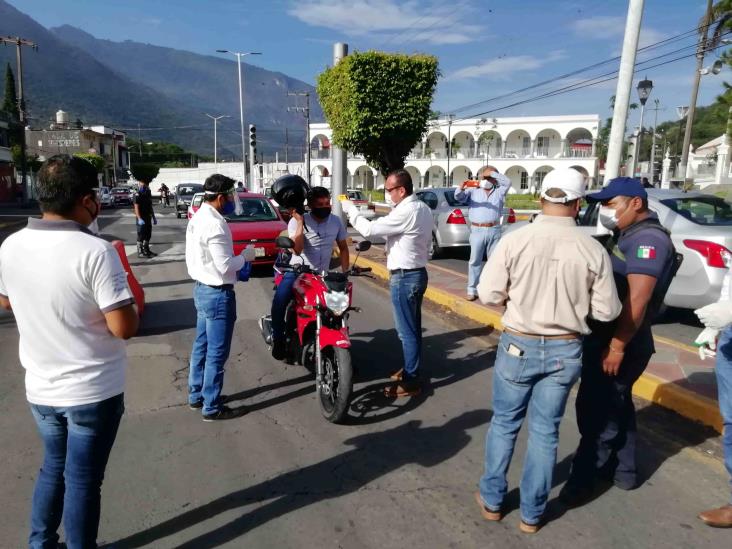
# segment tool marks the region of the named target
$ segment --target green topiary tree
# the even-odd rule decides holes
[[[158,164],[146,163],[136,163],[130,167],[133,176],[136,180],[144,182],[149,184],[158,174],[160,167]]]
[[[106,163],[103,157],[97,154],[89,153],[77,153],[73,156],[80,158],[82,158],[90,162],[94,167],[98,174],[104,170]]]
[[[362,53],[358,52],[348,56],[335,66],[327,69],[318,76],[317,90],[325,116],[333,131],[333,142],[338,146],[354,153],[363,155],[369,164],[385,175],[393,170],[404,167],[404,160],[426,130],[431,105],[439,73],[437,58],[433,56],[394,54],[371,51]]]

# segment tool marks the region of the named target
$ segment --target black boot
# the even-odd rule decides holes
[[[147,255],[147,257],[153,257],[157,256],[157,254],[151,251],[149,245],[149,241],[144,241],[143,244],[144,250]]]
[[[148,258],[150,257],[146,252],[143,244],[140,240],[137,243],[137,254],[138,258]]]

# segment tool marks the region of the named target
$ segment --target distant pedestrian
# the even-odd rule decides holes
[[[600,222],[614,234],[609,244],[615,281],[623,307],[619,318],[613,324],[598,322],[592,323],[592,333],[585,339],[581,381],[576,401],[577,418],[581,439],[573,460],[571,475],[559,495],[566,504],[575,505],[587,500],[592,495],[596,478],[603,478],[612,481],[617,488],[630,491],[637,486],[636,448],[637,431],[635,410],[632,398],[632,386],[645,370],[655,349],[650,326],[662,303],[675,271],[676,255],[669,233],[660,223],[656,215],[649,210],[646,190],[638,179],[622,177],[613,179],[601,191],[587,196],[587,201],[601,201]]]
[[[60,155],[49,158],[39,169],[36,193],[43,214],[41,219],[30,218],[26,228],[8,237],[0,249],[0,305],[14,313],[20,337],[19,348],[20,362],[26,371],[25,384],[27,398],[45,449],[43,464],[36,481],[32,504],[29,546],[33,548],[57,547],[59,539],[58,530],[63,518],[66,546],[71,549],[95,547],[100,515],[100,491],[107,463],[124,409],[123,398],[127,360],[124,340],[136,334],[138,320],[127,278],[117,251],[107,242],[91,234],[86,228],[96,219],[100,209],[94,188],[98,185],[95,168],[84,159]]]
[[[413,183],[408,171],[401,169],[388,174],[385,184],[385,192],[396,205],[387,216],[370,221],[361,215],[361,211],[349,200],[343,202],[343,209],[354,229],[367,238],[384,238],[386,242],[387,266],[390,272],[390,290],[396,329],[402,344],[405,366],[391,376],[397,383],[385,389],[385,394],[390,397],[403,397],[420,394],[421,390],[421,355],[422,341],[421,308],[428,281],[426,266],[428,259],[434,224],[431,210],[413,194]]]
[[[642,183],[643,188],[647,189],[650,188],[654,188],[654,184],[650,183],[647,177],[643,177],[641,181]]]
[[[478,187],[467,188],[467,182],[463,182],[455,191],[455,199],[469,207],[470,235],[469,239],[471,252],[469,262],[468,283],[466,300],[471,301],[477,300],[477,285],[483,266],[484,259],[490,256],[501,236],[500,223],[506,195],[511,186],[511,180],[492,166],[488,166],[483,169]]]
[[[723,422],[723,446],[725,466],[730,477],[730,485],[732,489],[732,303],[727,296],[724,300],[705,306],[695,312],[706,327],[717,331],[719,336],[716,346],[717,353],[715,369],[717,382],[719,407]],[[728,504],[716,509],[707,510],[699,514],[699,518],[705,523],[714,527],[732,528],[732,493]],[[732,277],[732,272],[728,272],[727,277]]]
[[[170,206],[170,202],[169,198],[170,192],[169,187],[164,183],[162,183],[160,187],[161,199],[161,203],[166,207]]]
[[[254,248],[248,248],[238,256],[233,254],[233,243],[231,231],[224,216],[234,213],[236,200],[235,181],[218,173],[207,178],[204,184],[204,196],[202,205],[193,218],[189,221],[186,234],[186,264],[190,277],[195,280],[194,301],[197,313],[196,333],[190,358],[188,403],[191,409],[202,411],[204,421],[226,420],[245,414],[244,408],[232,409],[224,405],[221,394],[224,380],[224,366],[229,356],[236,317],[236,299],[234,288],[238,273],[247,261],[254,261]]]
[[[140,181],[139,188],[133,199],[134,211],[136,219],[137,231],[137,249],[138,257],[143,258],[150,258],[157,255],[150,250],[150,242],[152,234],[152,225],[157,225],[157,220],[153,209],[152,196],[148,182]]]
[[[505,329],[499,341],[494,368],[492,394],[493,415],[485,446],[485,468],[476,497],[484,519],[501,521],[507,486],[506,476],[513,454],[517,435],[528,411],[528,443],[520,487],[521,531],[534,534],[541,527],[555,467],[559,428],[570,390],[580,376],[583,335],[589,333],[588,318],[610,321],[617,317],[621,309],[612,275],[610,259],[600,244],[576,226],[575,218],[579,212],[585,188],[584,176],[572,169],[554,169],[544,178],[541,196],[542,212],[532,223],[503,237],[496,247],[480,277],[478,295],[484,304],[507,306],[502,321]]]

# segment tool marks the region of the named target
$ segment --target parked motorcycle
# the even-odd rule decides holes
[[[289,237],[278,237],[275,244],[282,249],[275,264],[275,289],[281,281],[285,272],[297,272],[299,276],[293,288],[293,297],[285,311],[286,363],[303,365],[315,373],[316,391],[322,413],[327,420],[337,424],[344,419],[350,402],[353,385],[353,373],[350,351],[351,346],[348,322],[350,311],[360,312],[360,308],[352,306],[352,284],[348,277],[365,275],[372,269],[355,267],[358,255],[351,270],[346,273],[316,271],[305,265],[290,265],[289,262],[294,243]],[[271,315],[261,317],[259,323],[263,338],[271,350],[272,342]],[[355,244],[358,254],[369,249],[372,242],[365,240]]]

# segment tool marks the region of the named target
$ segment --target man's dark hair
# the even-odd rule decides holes
[[[204,200],[208,202],[214,201],[219,194],[226,194],[232,191],[235,185],[235,180],[221,174],[213,174],[206,179],[203,187],[206,194],[204,196]]]
[[[393,171],[388,174],[387,179],[391,177],[396,179],[398,186],[404,187],[407,195],[413,194],[413,184],[412,179],[410,174],[407,170],[403,169],[398,169]]]
[[[98,186],[97,172],[94,166],[88,161],[82,158],[66,155],[55,155],[44,162],[39,171],[35,189],[36,195],[42,211],[64,216],[71,213],[80,198],[95,193],[94,188]]]
[[[308,193],[308,201],[313,201],[317,200],[321,198],[330,198],[331,196],[330,192],[327,188],[320,186],[312,187]]]

